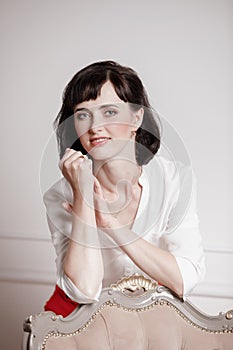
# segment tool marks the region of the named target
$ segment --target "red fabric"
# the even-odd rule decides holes
[[[64,317],[68,316],[79,304],[76,302],[70,299],[58,285],[56,285],[54,293],[46,303],[44,307],[45,312],[46,311],[52,311],[56,314],[58,315],[62,315]]]

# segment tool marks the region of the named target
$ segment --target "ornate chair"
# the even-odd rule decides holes
[[[58,316],[51,312],[44,312],[29,317],[24,324],[23,350],[93,350],[111,350],[142,350],[146,349],[157,350],[218,350],[222,349],[227,350],[233,350],[233,310],[214,316],[204,314],[198,310],[188,301],[181,300],[168,289],[153,282],[142,276],[135,275],[122,279],[108,288],[103,289],[99,301],[95,303],[78,307],[72,314],[65,318]]]

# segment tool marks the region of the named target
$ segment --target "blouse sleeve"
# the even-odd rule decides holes
[[[181,273],[183,281],[183,296],[187,295],[196,285],[196,284],[204,279],[205,271],[205,263],[202,243],[202,239],[199,228],[199,221],[196,206],[196,180],[191,169],[183,168],[180,173],[179,190],[178,199],[176,200],[176,204],[170,214],[167,227],[164,236],[163,234],[163,239],[168,251],[169,251],[174,255]]]
[[[48,224],[51,234],[52,241],[57,255],[56,259],[57,275],[57,284],[66,294],[71,299],[75,301],[80,304],[85,304],[92,303],[98,300],[102,287],[102,283],[100,286],[94,298],[91,298],[80,291],[76,286],[64,272],[63,267],[64,258],[65,258],[69,243],[70,235],[72,228],[72,219],[71,214],[66,211],[63,207],[63,203],[66,201],[72,202],[72,199],[67,191],[67,184],[64,184],[64,178],[58,182],[44,194],[43,199],[46,207],[47,213],[47,218]]]

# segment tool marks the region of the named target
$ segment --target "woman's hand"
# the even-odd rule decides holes
[[[98,227],[106,231],[110,230],[112,228],[117,228],[121,226],[121,225],[111,212],[107,201],[104,197],[99,181],[95,177],[94,182],[94,196],[95,214],[97,227]]]
[[[73,150],[68,148],[59,163],[59,166],[64,176],[71,186],[73,191],[74,197],[77,196],[80,198],[80,195],[83,196],[84,200],[90,200],[89,196],[93,195],[94,177],[92,171],[92,161],[86,156],[81,153],[83,152]]]

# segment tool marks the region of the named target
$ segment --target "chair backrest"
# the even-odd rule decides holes
[[[64,318],[51,312],[44,312],[29,317],[24,324],[23,350],[60,350],[98,349],[105,350],[116,349],[141,350],[145,348],[165,350],[177,350],[184,349],[201,350],[218,349],[233,350],[233,310],[214,316],[210,316],[203,313],[195,307],[188,301],[181,300],[168,289],[153,282],[143,276],[134,275],[119,281],[108,288],[102,290],[99,302],[79,307],[70,315]]]

